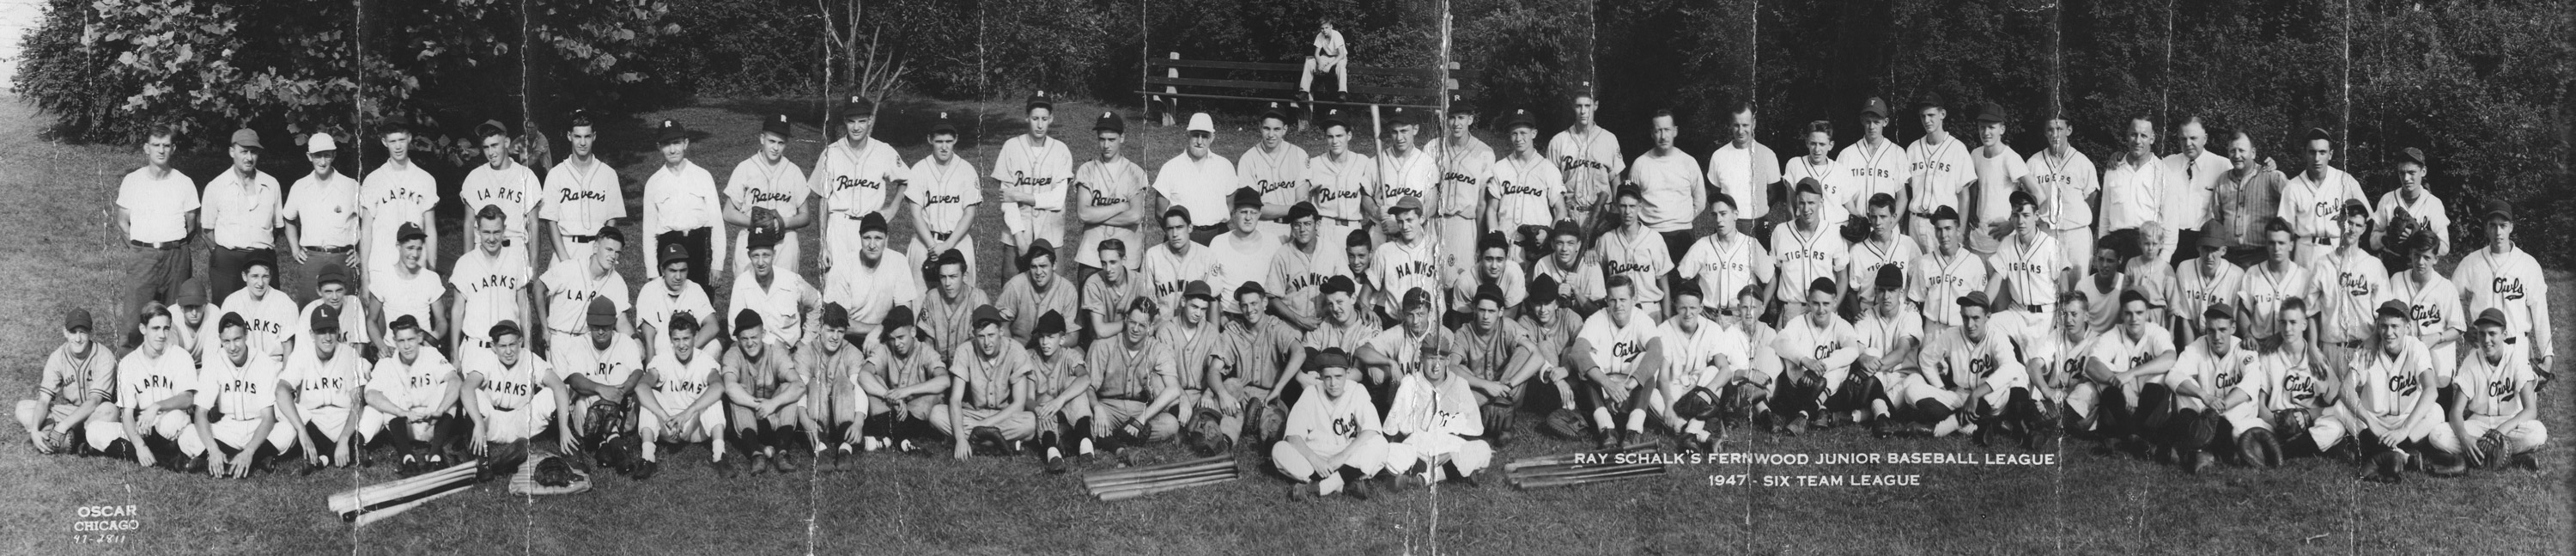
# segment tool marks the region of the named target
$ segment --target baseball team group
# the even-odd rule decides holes
[[[97,455],[221,477],[244,477],[300,460],[304,471],[376,462],[416,474],[469,462],[497,477],[539,454],[560,454],[641,480],[698,444],[719,474],[852,470],[861,454],[945,450],[956,458],[1026,456],[1059,473],[1078,461],[1173,439],[1202,455],[1244,452],[1268,461],[1298,498],[1475,479],[1514,436],[1529,430],[1616,449],[1720,450],[1727,437],[1861,427],[1876,435],[1960,436],[2032,449],[2063,434],[2196,472],[2218,462],[2269,468],[2292,456],[2352,460],[2374,481],[2525,466],[2547,439],[2534,395],[2551,377],[2553,341],[2542,267],[2515,245],[2512,207],[2484,207],[2458,229],[2424,182],[2432,161],[2413,148],[2394,158],[2397,187],[2373,201],[2335,160],[2333,135],[2309,131],[2284,174],[2243,130],[2213,134],[2194,119],[2169,126],[2178,152],[2158,156],[2159,122],[2127,119],[2102,164],[2069,146],[2069,122],[2045,120],[2046,145],[2025,157],[2003,141],[2010,115],[1991,102],[1962,109],[1929,94],[1900,114],[1876,97],[1856,108],[1862,136],[1839,143],[1830,121],[1808,124],[1786,160],[1754,139],[1755,106],[1733,106],[1726,141],[1704,157],[1678,150],[1671,112],[1652,116],[1650,147],[1632,159],[1595,119],[1595,95],[1570,97],[1574,123],[1545,142],[1528,110],[1497,111],[1502,153],[1478,138],[1475,106],[1350,122],[1324,114],[1320,154],[1289,143],[1290,116],[1263,113],[1256,145],[1232,159],[1210,150],[1219,129],[1205,112],[1187,117],[1188,147],[1150,173],[1128,158],[1127,117],[1061,114],[1042,92],[1025,102],[1026,132],[1004,140],[988,173],[959,155],[960,132],[942,114],[915,162],[872,135],[878,107],[855,96],[835,108],[827,144],[808,169],[784,156],[796,130],[782,114],[762,118],[758,150],[721,181],[688,157],[694,133],[666,119],[636,220],[588,114],[568,115],[569,156],[541,173],[511,157],[519,133],[495,121],[474,130],[486,156],[457,187],[467,218],[438,222],[441,183],[411,160],[415,126],[390,120],[371,127],[388,158],[356,180],[333,170],[347,137],[297,137],[313,169],[287,187],[259,169],[264,138],[247,128],[229,137],[230,166],[203,186],[169,166],[177,132],[153,131],[115,199],[125,299],[108,320],[70,309],[35,392],[15,413],[37,452]],[[1094,120],[1085,154],[1054,137],[1059,115]],[[442,225],[466,245],[444,274],[436,270]],[[1888,131],[1895,116],[1918,119],[1924,135],[1901,146]],[[1356,124],[1383,131],[1374,157],[1351,148]],[[287,272],[314,277],[314,292],[280,291]],[[996,293],[977,286],[986,265],[1007,279]],[[620,274],[627,256],[644,257],[640,282]],[[800,253],[801,234],[818,235],[819,254]],[[718,310],[711,274],[730,284]]]

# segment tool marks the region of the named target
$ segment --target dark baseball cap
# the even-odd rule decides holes
[[[1232,192],[1229,197],[1230,203],[1230,208],[1250,207],[1259,208],[1264,205],[1261,193],[1249,187],[1239,187]]]
[[[845,100],[840,108],[840,117],[845,122],[850,119],[871,117],[876,108],[875,103],[864,96],[852,95]]]
[[[1979,105],[1978,112],[1975,117],[1976,121],[1982,123],[1999,123],[2007,121],[2007,114],[2001,105],[1990,100]]]
[[[762,126],[763,133],[775,135],[784,140],[792,138],[792,126],[786,114],[776,114],[764,120]]]
[[[177,291],[172,293],[170,303],[177,306],[205,305],[207,302],[208,288],[203,277],[192,277],[182,282]]]
[[[1316,206],[1310,201],[1301,201],[1291,206],[1282,222],[1293,223],[1303,220],[1317,217],[1319,212]]]
[[[915,322],[915,312],[908,306],[898,305],[889,309],[881,323],[881,329],[890,337],[895,330],[913,326]]]
[[[1559,283],[1553,276],[1542,275],[1530,279],[1527,285],[1527,296],[1524,303],[1532,306],[1547,305],[1560,301]]]
[[[1416,196],[1408,195],[1400,196],[1394,205],[1385,211],[1391,216],[1403,212],[1417,212],[1421,211],[1423,207],[1420,199]]]
[[[1956,303],[1961,307],[1975,307],[1983,309],[1989,308],[1991,304],[1987,295],[1982,291],[1972,290],[1961,296],[1956,299]]]
[[[1093,131],[1109,131],[1124,134],[1125,130],[1124,119],[1113,112],[1106,111],[1095,121]]]
[[[1417,307],[1426,307],[1431,304],[1432,296],[1428,291],[1418,287],[1409,289],[1401,298],[1401,307],[1407,310]]]
[[[1048,310],[1038,318],[1033,334],[1035,336],[1041,337],[1062,334],[1068,330],[1066,319],[1060,312],[1053,310]]]
[[[1249,294],[1269,295],[1265,288],[1257,281],[1245,281],[1234,290],[1233,295],[1238,299],[1244,295]]]
[[[880,212],[869,211],[860,218],[859,229],[862,234],[870,231],[883,232],[889,231],[889,224],[884,216]]]
[[[2411,318],[2411,307],[2404,301],[2391,299],[2380,304],[2376,311],[2376,317],[2394,317],[2402,319]]]
[[[1581,225],[1570,219],[1560,219],[1555,222],[1550,231],[1550,240],[1557,236],[1572,236],[1580,239],[1584,234]]]
[[[487,120],[474,127],[474,137],[478,139],[497,135],[507,137],[512,135],[508,126],[497,120]]]
[[[1320,292],[1327,295],[1338,293],[1350,294],[1356,292],[1356,283],[1349,276],[1341,275],[1335,275],[1326,279],[1320,287]]]
[[[400,225],[397,229],[397,242],[405,242],[419,239],[426,240],[427,234],[421,226],[416,223],[406,222]]]
[[[85,309],[74,308],[65,313],[63,324],[64,331],[86,331],[94,328],[93,319],[91,313]]]
[[[995,324],[1007,322],[999,309],[989,304],[983,304],[974,308],[971,313],[970,323],[975,327],[979,328],[988,324]]]
[[[611,298],[603,295],[594,295],[588,303],[586,315],[586,324],[595,327],[602,327],[613,326],[617,323],[619,316],[615,303]]]
[[[1900,288],[1905,285],[1905,278],[1903,269],[1894,264],[1884,264],[1879,267],[1874,277],[1874,285],[1883,290]]]
[[[317,289],[324,284],[337,283],[347,286],[347,274],[337,265],[327,265],[317,274],[316,285]]]
[[[1211,286],[1203,280],[1193,280],[1184,285],[1184,299],[1204,299],[1215,300],[1216,297]]]
[[[1862,115],[1869,116],[1877,116],[1885,119],[1889,114],[1889,110],[1885,101],[1878,97],[1869,97],[1864,103],[1863,107],[1860,111]]]
[[[1351,368],[1350,359],[1344,350],[1338,347],[1327,347],[1309,358],[1311,364],[1318,369],[1329,368]]]
[[[1506,131],[1512,130],[1521,127],[1537,128],[1536,120],[1524,109],[1517,109],[1512,113],[1503,117],[1499,123],[1499,128]]]
[[[1041,89],[1032,93],[1025,101],[1025,109],[1047,108],[1051,110],[1054,108],[1052,99]]]
[[[734,333],[738,334],[743,331],[757,331],[763,329],[765,325],[765,319],[755,310],[746,308],[737,311],[733,322]]]
[[[2473,322],[2474,326],[2485,326],[2508,327],[2506,313],[2499,308],[2492,307],[2481,310]]]
[[[676,242],[663,244],[658,260],[660,265],[668,265],[674,262],[691,260],[690,253],[682,244]]]
[[[2216,304],[2211,304],[2201,315],[2204,321],[2221,320],[2226,320],[2233,321],[2237,320],[2233,311],[2227,304],[2220,303]]]
[[[1476,301],[1492,301],[1499,305],[1508,305],[1504,292],[1497,284],[1488,283],[1479,285],[1474,291],[1472,299]]]
[[[308,328],[312,333],[335,333],[340,331],[340,319],[342,312],[337,306],[326,303],[316,308],[309,317]]]
[[[1043,256],[1053,259],[1057,256],[1053,245],[1048,239],[1038,238],[1033,240],[1020,257],[1020,263],[1024,266],[1028,265],[1038,257]]]
[[[673,120],[665,119],[659,123],[656,138],[656,144],[665,144],[688,139],[688,130],[681,124]]]

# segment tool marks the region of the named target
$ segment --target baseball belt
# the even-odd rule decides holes
[[[186,241],[185,239],[168,241],[155,243],[148,243],[129,239],[130,246],[159,250],[169,250],[178,248]]]
[[[324,247],[306,246],[302,249],[308,253],[331,254],[335,254],[351,252],[355,249],[355,245],[342,245],[344,246]]]

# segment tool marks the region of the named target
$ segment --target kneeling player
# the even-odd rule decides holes
[[[2277,452],[2266,451],[2274,444],[2267,424],[2262,421],[2259,407],[2267,382],[2257,376],[2262,372],[2255,353],[2236,344],[2234,312],[2225,305],[2211,305],[2199,319],[2206,333],[2183,350],[2170,371],[2163,378],[2162,385],[2168,389],[2162,398],[2147,401],[2171,406],[2174,410],[2158,440],[2161,449],[2172,452],[2187,472],[2197,473],[2208,467],[2210,459],[2202,450],[2214,439],[2231,439],[2247,463],[2277,462]]]
[[[355,443],[349,441],[361,420],[352,415],[365,407],[363,386],[369,363],[360,356],[360,348],[347,340],[341,328],[342,314],[338,306],[317,304],[309,314],[309,324],[304,338],[297,342],[279,378],[287,386],[278,405],[286,424],[299,434],[297,443],[308,466],[302,472],[308,474],[327,466],[347,466],[354,463]]]
[[[1990,303],[1983,291],[1972,290],[1954,301],[1959,307],[1960,324],[1934,333],[1921,350],[1919,362],[1924,379],[1900,395],[1913,411],[1912,420],[1931,422],[1934,437],[1957,432],[1970,434],[1980,445],[1996,430],[2024,435],[2025,447],[2033,446],[2036,436],[2029,434],[2037,415],[2023,363],[2015,358],[2010,341],[1995,335],[1989,321]]]
[[[643,381],[651,385],[651,392],[636,396],[643,411],[639,412],[638,433],[644,440],[637,476],[648,477],[656,470],[662,450],[677,451],[687,444],[710,442],[711,461],[722,462],[726,448],[718,431],[725,430],[725,413],[717,406],[723,395],[721,370],[716,357],[708,356],[696,340],[702,327],[694,314],[683,312],[672,315],[663,331],[669,341],[648,366]]]
[[[92,339],[92,316],[85,310],[75,309],[66,314],[63,331],[64,343],[48,354],[34,399],[21,401],[16,405],[16,416],[39,453],[49,454],[75,448],[70,439],[79,438],[93,452],[108,452],[113,443],[123,438],[112,399],[117,377],[117,356],[108,346]]]
[[[467,447],[481,459],[484,478],[508,476],[527,460],[531,443],[549,428],[554,429],[558,446],[571,445],[571,434],[557,424],[567,421],[564,389],[552,367],[543,359],[524,349],[526,334],[514,321],[505,319],[491,326],[484,337],[490,342],[489,350],[470,350],[461,368],[464,373],[463,404],[472,425]]]
[[[1624,276],[1613,276],[1607,280],[1608,302],[1604,310],[1587,319],[1574,345],[1565,352],[1566,366],[1587,380],[1578,383],[1578,396],[1593,403],[1592,415],[1598,449],[1609,450],[1621,448],[1633,437],[1642,437],[1648,416],[1644,403],[1651,388],[1650,376],[1643,376],[1665,367],[1663,340],[1654,321],[1639,311],[1635,297],[1636,286]],[[1626,416],[1626,426],[1623,430],[1614,416]]]
[[[226,312],[217,323],[220,352],[204,361],[197,381],[195,426],[180,438],[182,451],[201,451],[211,475],[226,478],[247,478],[255,467],[266,469],[268,460],[295,448],[295,429],[277,425],[275,402],[279,384],[279,362],[268,354],[254,352],[249,343],[248,320],[237,313]]]
[[[749,471],[755,476],[770,471],[785,473],[796,470],[788,460],[793,453],[789,448],[804,436],[799,427],[803,420],[802,408],[797,402],[803,398],[806,382],[792,360],[794,355],[768,345],[770,336],[758,311],[746,309],[737,312],[733,327],[736,341],[720,358],[731,433],[728,441],[748,456]],[[731,468],[719,460],[719,471],[731,476]]]
[[[861,386],[870,396],[867,409],[872,412],[861,427],[865,439],[861,449],[870,451],[891,447],[910,452],[937,433],[927,422],[932,409],[945,400],[950,382],[945,362],[927,333],[916,324],[913,311],[904,305],[889,310],[880,330],[880,347],[869,354],[867,377],[862,377]]]
[[[2546,442],[2547,433],[2538,416],[2535,394],[2537,378],[2523,352],[2507,344],[2505,314],[2498,308],[2486,308],[2476,320],[2478,351],[2461,363],[2452,383],[2459,389],[2447,414],[2447,426],[2433,436],[2434,448],[2466,456],[2467,463],[2485,466],[2499,460],[2509,460],[2511,465],[2537,471],[2536,451]]]
[[[1352,360],[1338,348],[1328,348],[1315,357],[1320,368],[1320,395],[1302,395],[1290,413],[1282,440],[1272,446],[1271,459],[1278,470],[1300,484],[1292,487],[1291,498],[1327,495],[1342,491],[1346,483],[1353,497],[1367,498],[1366,480],[1385,471],[1388,448],[1380,417],[1366,392],[1351,385]]]
[[[816,320],[819,330],[809,345],[797,352],[799,366],[807,376],[806,415],[805,423],[819,469],[828,472],[842,472],[850,469],[849,457],[864,443],[859,424],[869,413],[869,402],[860,378],[867,375],[865,350],[854,345],[847,333],[850,325],[848,309],[838,303],[826,303]],[[828,456],[823,452],[836,447]]]
[[[1486,432],[1473,386],[1460,371],[1455,355],[1436,338],[1423,344],[1421,371],[1401,376],[1390,410],[1381,424],[1389,440],[1384,466],[1388,471],[1418,477],[1427,485],[1452,477],[1472,483],[1472,476],[1487,467],[1493,458],[1493,448],[1483,437]]]
[[[395,354],[377,361],[366,385],[367,412],[361,415],[360,431],[365,443],[374,444],[379,437],[386,438],[401,458],[400,473],[409,476],[446,467],[447,456],[462,435],[456,413],[458,397],[457,374],[452,364],[437,349],[425,346],[424,332],[415,318],[408,315],[396,318],[387,329]]]
[[[1027,406],[1032,386],[1026,380],[1033,368],[1024,349],[1010,340],[1004,326],[1007,322],[996,307],[981,305],[972,312],[970,340],[958,346],[950,357],[952,377],[947,402],[930,410],[930,424],[954,441],[953,457],[963,460],[980,445],[986,453],[1018,452],[1022,442],[1034,437],[1036,420]]]
[[[637,455],[623,449],[599,450],[604,445],[624,446],[622,438],[635,432],[632,420],[635,389],[643,383],[641,347],[633,337],[620,333],[622,315],[611,297],[593,296],[587,305],[583,322],[587,330],[587,342],[557,344],[550,347],[551,361],[565,388],[575,445],[563,448],[566,453],[591,452],[605,467],[616,467],[628,472],[641,461],[628,461],[625,457]],[[638,453],[641,442],[636,442]]]

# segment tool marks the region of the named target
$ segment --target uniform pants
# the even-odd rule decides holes
[[[778,413],[767,416],[757,415],[751,407],[727,403],[718,406],[730,415],[730,424],[728,440],[746,454],[755,454],[766,448],[774,448],[783,452],[789,451],[795,442],[805,439],[799,425],[798,409],[793,407],[782,408]]]
[[[664,245],[677,244],[685,249],[692,261],[711,261],[712,239],[713,227],[702,227],[683,232],[679,231],[663,232],[655,236],[652,249],[646,253],[660,253]],[[708,278],[711,264],[690,264],[687,277],[710,291],[715,291]]]
[[[2055,230],[2050,233],[2057,241],[2061,249],[2062,260],[2073,267],[2078,276],[2089,276],[2095,242],[2094,227],[2088,225],[2079,227]],[[2055,300],[2021,300],[2025,303],[2055,304]]]
[[[414,420],[371,411],[362,414],[360,430],[364,443],[374,443],[378,437],[386,437],[397,450],[405,453],[452,449],[459,445],[459,440],[465,435],[464,424],[459,417],[442,413],[425,419]],[[371,418],[379,422],[372,426],[367,423]]]
[[[71,438],[78,438],[86,442],[93,450],[104,451],[115,441],[124,437],[124,432],[117,420],[119,413],[117,406],[102,404],[94,409],[86,420],[73,426]],[[22,400],[17,407],[17,416],[23,421],[34,420],[39,427],[51,427],[67,419],[79,406],[72,404],[52,404],[48,409],[38,410],[46,405],[37,400]],[[43,411],[41,419],[34,419],[39,411]]]
[[[1433,464],[1442,459],[1455,468],[1461,476],[1471,476],[1490,465],[1494,454],[1491,445],[1486,440],[1462,438],[1448,433],[1427,432],[1410,434],[1403,441],[1386,443],[1385,468],[1393,472],[1407,472],[1418,464]]]
[[[2437,449],[2453,453],[2461,453],[2465,444],[2473,443],[2510,419],[2509,415],[2488,416],[2484,415],[2471,415],[2462,420],[2462,427],[2470,437],[2464,439],[2457,436],[2447,424],[2435,427],[2426,440]],[[2526,452],[2538,449],[2548,441],[2545,427],[2538,419],[2522,422],[2501,430],[2505,440],[2504,454],[2488,454],[2489,457]]]
[[[128,285],[120,317],[112,321],[127,324],[124,330],[128,335],[139,338],[139,321],[129,320],[140,314],[145,306],[155,301],[169,301],[184,282],[193,275],[193,255],[189,249],[175,246],[165,249],[136,246],[128,243],[125,273]]]
[[[482,424],[487,442],[502,443],[530,439],[539,431],[555,423],[557,408],[553,396],[547,392],[541,392],[537,395],[531,396],[528,404],[524,407],[513,409],[489,409],[482,412]]]
[[[1002,416],[999,420],[987,425],[998,429],[1006,440],[1028,440],[1036,437],[1037,417],[1033,412],[1025,410],[1006,413],[1001,409],[987,409],[965,408],[958,412],[965,422],[976,422]],[[950,415],[951,406],[943,404],[933,408],[929,415],[930,424],[943,434],[955,436],[961,423],[951,420]]]
[[[1481,233],[1480,225],[1475,218],[1441,217],[1427,220],[1426,225],[1434,240],[1438,242],[1437,252],[1444,259],[1437,262],[1444,273],[1450,268],[1471,269],[1477,252],[1475,245]],[[1391,292],[1399,296],[1404,292]]]
[[[2431,439],[2440,431],[2446,431],[2449,425],[2441,419],[2424,419],[2405,429],[2388,429],[2368,423],[2350,404],[2341,403],[2322,409],[2308,432],[2319,450],[2331,449],[2349,435],[2360,437],[2365,441],[2355,446],[2366,450],[2382,447],[2394,447],[2406,442]],[[2451,439],[2455,446],[2457,439]]]
[[[208,426],[214,441],[228,447],[249,446],[262,439],[251,438],[258,425],[257,420],[228,419],[219,417]],[[281,423],[273,425],[264,441],[281,453],[296,446],[296,430]],[[191,449],[202,450],[209,445],[205,439],[197,438],[197,429],[192,426],[183,430],[179,439],[183,450]],[[194,455],[199,452],[190,452]]]
[[[1365,476],[1388,470],[1390,444],[1381,437],[1370,436],[1355,440],[1337,451],[1314,450],[1315,457],[1328,459],[1339,455],[1348,454],[1340,467],[1354,470]],[[1275,467],[1284,474],[1300,482],[1310,482],[1338,469],[1322,469],[1323,461],[1308,460],[1301,452],[1285,441],[1273,444],[1271,458]]]
[[[725,451],[726,423],[724,406],[717,404],[698,413],[696,419],[703,437],[687,439],[691,441],[712,441],[712,451],[719,456]],[[639,411],[637,420],[639,436],[651,442],[643,443],[643,457],[648,461],[658,461],[658,444],[664,441],[665,427],[676,428],[678,423],[666,423],[649,411]],[[644,395],[661,395],[657,400],[665,410],[675,412],[684,411],[691,402],[695,401],[693,396],[666,395],[660,391]],[[674,415],[681,418],[686,416]]]
[[[1093,418],[1110,431],[1117,431],[1131,424],[1137,425],[1146,431],[1146,441],[1163,441],[1177,436],[1180,426],[1177,415],[1169,411],[1149,416],[1142,414],[1150,402],[1132,400],[1103,398],[1098,400],[1094,408]]]
[[[270,261],[272,272],[272,287],[277,286],[276,255],[274,248],[235,248],[216,245],[210,245],[207,283],[209,287],[208,299],[213,303],[221,303],[230,293],[242,289],[246,284],[241,274],[249,262],[256,259]]]

